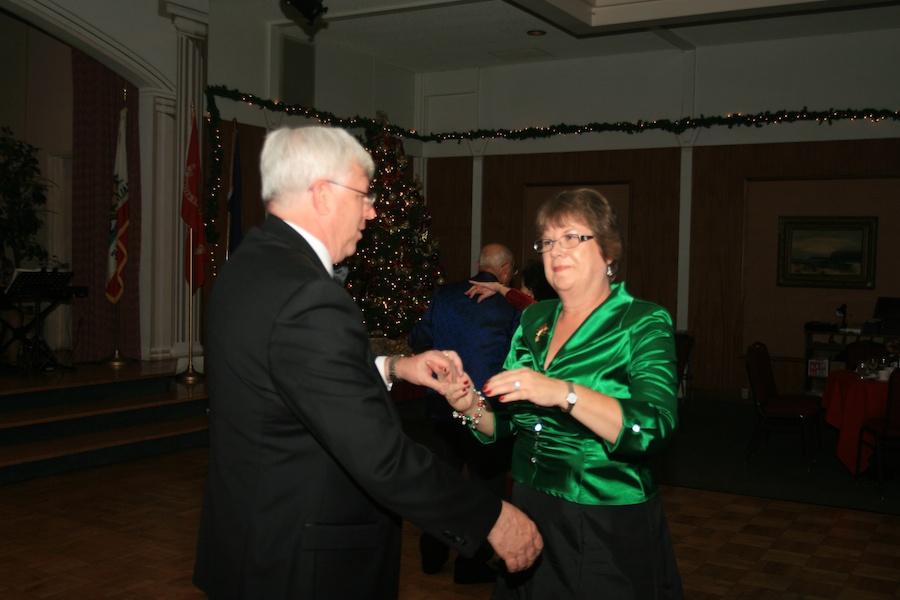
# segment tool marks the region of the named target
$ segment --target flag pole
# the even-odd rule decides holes
[[[194,267],[195,252],[194,239],[194,227],[203,227],[203,218],[199,211],[199,195],[200,157],[196,146],[197,124],[195,109],[192,102],[191,107],[191,127],[185,171],[185,180],[182,197],[182,218],[186,220],[185,214],[186,200],[191,201],[193,213],[188,221],[188,232],[186,254],[188,264],[187,273],[188,311],[188,364],[186,370],[176,375],[175,382],[192,385],[201,382],[204,378],[203,374],[196,371],[193,364],[194,303],[195,284]]]
[[[203,374],[196,371],[193,366],[193,336],[194,306],[193,297],[194,293],[193,284],[194,279],[193,274],[194,264],[193,255],[189,261],[188,276],[188,338],[188,364],[186,370],[176,376],[176,382],[191,385],[201,382],[204,378]],[[194,250],[193,239],[193,228],[188,227],[188,246],[193,254]]]
[[[119,293],[115,300],[114,347],[114,352],[112,356],[104,362],[108,366],[117,369],[125,366],[129,361],[120,354],[119,344],[120,340],[120,311],[121,287]],[[110,220],[116,222],[118,227],[118,195],[120,191],[117,184],[111,208]],[[127,88],[123,88],[123,110],[127,112]],[[118,171],[119,144],[122,140],[122,135],[120,131],[117,147],[116,167],[113,171]],[[123,175],[127,182],[127,160],[125,160],[125,173],[119,175]],[[120,117],[120,128],[124,127]]]
[[[118,302],[115,305],[115,349],[112,357],[107,360],[105,364],[113,368],[121,368],[130,362],[120,354],[119,347],[120,315],[120,306]]]
[[[128,362],[120,353],[119,347],[120,335],[120,304],[116,300],[115,305],[114,332],[114,342],[115,342],[113,355],[105,361],[106,365],[113,368],[120,368],[126,365]],[[115,210],[114,208],[112,218],[116,218]]]

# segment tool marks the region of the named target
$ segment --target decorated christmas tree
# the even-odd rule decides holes
[[[376,203],[377,217],[368,223],[355,255],[347,259],[344,264],[349,267],[347,287],[362,311],[371,338],[403,338],[425,312],[434,288],[444,282],[439,262],[438,244],[429,231],[431,217],[425,205],[420,180],[408,173],[409,162],[400,139],[393,137],[382,127],[368,133],[365,145],[374,158],[376,170],[373,187],[378,199]]]

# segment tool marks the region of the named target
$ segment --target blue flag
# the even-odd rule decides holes
[[[242,181],[240,155],[237,128],[237,124],[234,122],[233,151],[233,156],[232,167],[230,175],[230,185],[227,198],[227,204],[229,215],[229,219],[228,242],[227,246],[229,254],[235,251],[242,239]]]

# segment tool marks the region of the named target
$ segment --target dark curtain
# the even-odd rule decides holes
[[[116,350],[125,358],[140,359],[139,274],[141,238],[141,183],[138,117],[138,89],[119,75],[77,50],[73,49],[73,149],[72,172],[73,257],[74,285],[88,287],[88,297],[74,300],[73,311],[75,335],[73,343],[73,359],[75,363],[100,361],[112,357]],[[113,305],[106,299],[107,259],[115,157],[119,116],[123,103],[127,108],[127,147],[130,219],[127,247],[128,257],[124,269],[124,291],[118,303]]]

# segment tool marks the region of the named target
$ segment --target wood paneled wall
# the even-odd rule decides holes
[[[693,166],[692,220],[688,327],[696,339],[693,358],[694,380],[698,388],[724,398],[737,399],[742,388],[747,386],[744,362],[743,317],[743,261],[753,259],[744,256],[743,249],[746,186],[748,181],[760,179],[900,178],[900,139],[708,147],[694,149]],[[776,364],[780,387],[786,391],[793,390],[802,379],[803,364]],[[782,335],[803,336],[803,322],[797,322],[796,331],[785,331]],[[900,198],[885,210],[900,211]],[[879,235],[899,235],[896,231],[880,231]]]
[[[233,122],[223,122],[220,126],[220,138],[222,146],[221,184],[218,193],[218,210],[216,220],[216,229],[219,236],[217,243],[212,249],[213,264],[207,266],[207,273],[202,292],[202,308],[200,312],[201,326],[201,339],[205,339],[205,321],[208,303],[219,267],[226,262],[226,239],[228,228],[228,195],[233,165],[233,131],[237,128],[241,164],[242,222],[242,230],[245,235],[252,227],[262,224],[265,218],[265,209],[261,197],[260,156],[266,133],[265,128]],[[207,125],[204,124],[201,143],[207,165],[212,164],[211,150],[209,147]],[[201,195],[205,197],[208,172],[204,172]]]
[[[439,168],[430,160],[428,164],[427,185],[423,195],[432,218],[431,227],[431,236],[439,241],[440,261],[445,281],[455,281],[469,276],[475,264],[470,264],[470,255],[472,216],[472,193],[473,177],[472,160],[469,156],[439,159]]]
[[[688,328],[696,340],[693,359],[694,387],[698,393],[728,400],[740,400],[742,388],[747,387],[744,364],[743,279],[746,193],[747,181],[900,177],[900,139],[704,147],[694,148]],[[525,187],[536,185],[571,185],[622,183],[630,185],[631,197],[626,261],[628,289],[636,295],[659,303],[675,314],[677,298],[677,274],[680,148],[571,153],[496,156],[484,157],[483,182],[482,240],[499,241],[514,249],[522,247],[523,239],[534,234],[523,225],[521,214]],[[472,159],[429,159],[426,198],[435,218],[431,230],[441,239],[442,261],[449,281],[467,276],[473,267],[468,262],[470,216],[463,210],[470,196]],[[775,364],[776,376],[786,392],[802,384],[802,364],[796,357]],[[803,336],[803,322],[797,322],[797,329],[783,334]],[[885,210],[900,211],[900,198]],[[882,229],[878,235],[899,235]]]
[[[577,187],[602,184],[627,184],[631,191],[625,260],[628,276],[627,287],[633,294],[660,303],[674,314],[677,295],[677,262],[679,191],[679,149],[653,149],[637,151],[609,151],[524,155],[492,156],[484,157],[483,180],[482,241],[503,243],[515,252],[534,236],[529,219],[523,218],[524,200],[528,186],[560,186]],[[465,180],[471,196],[471,159],[429,159],[426,199],[434,217],[432,229],[441,241],[443,264],[449,281],[469,277],[473,265],[468,264],[468,252],[471,236],[456,225],[462,222],[471,223],[468,216],[457,214],[460,206],[465,206],[463,191],[459,186],[452,194],[435,183]],[[459,259],[449,248],[458,249],[467,256]],[[516,257],[523,264],[534,256]],[[440,218],[447,218],[449,223],[442,223]],[[451,228],[459,233],[458,237],[452,234]]]

